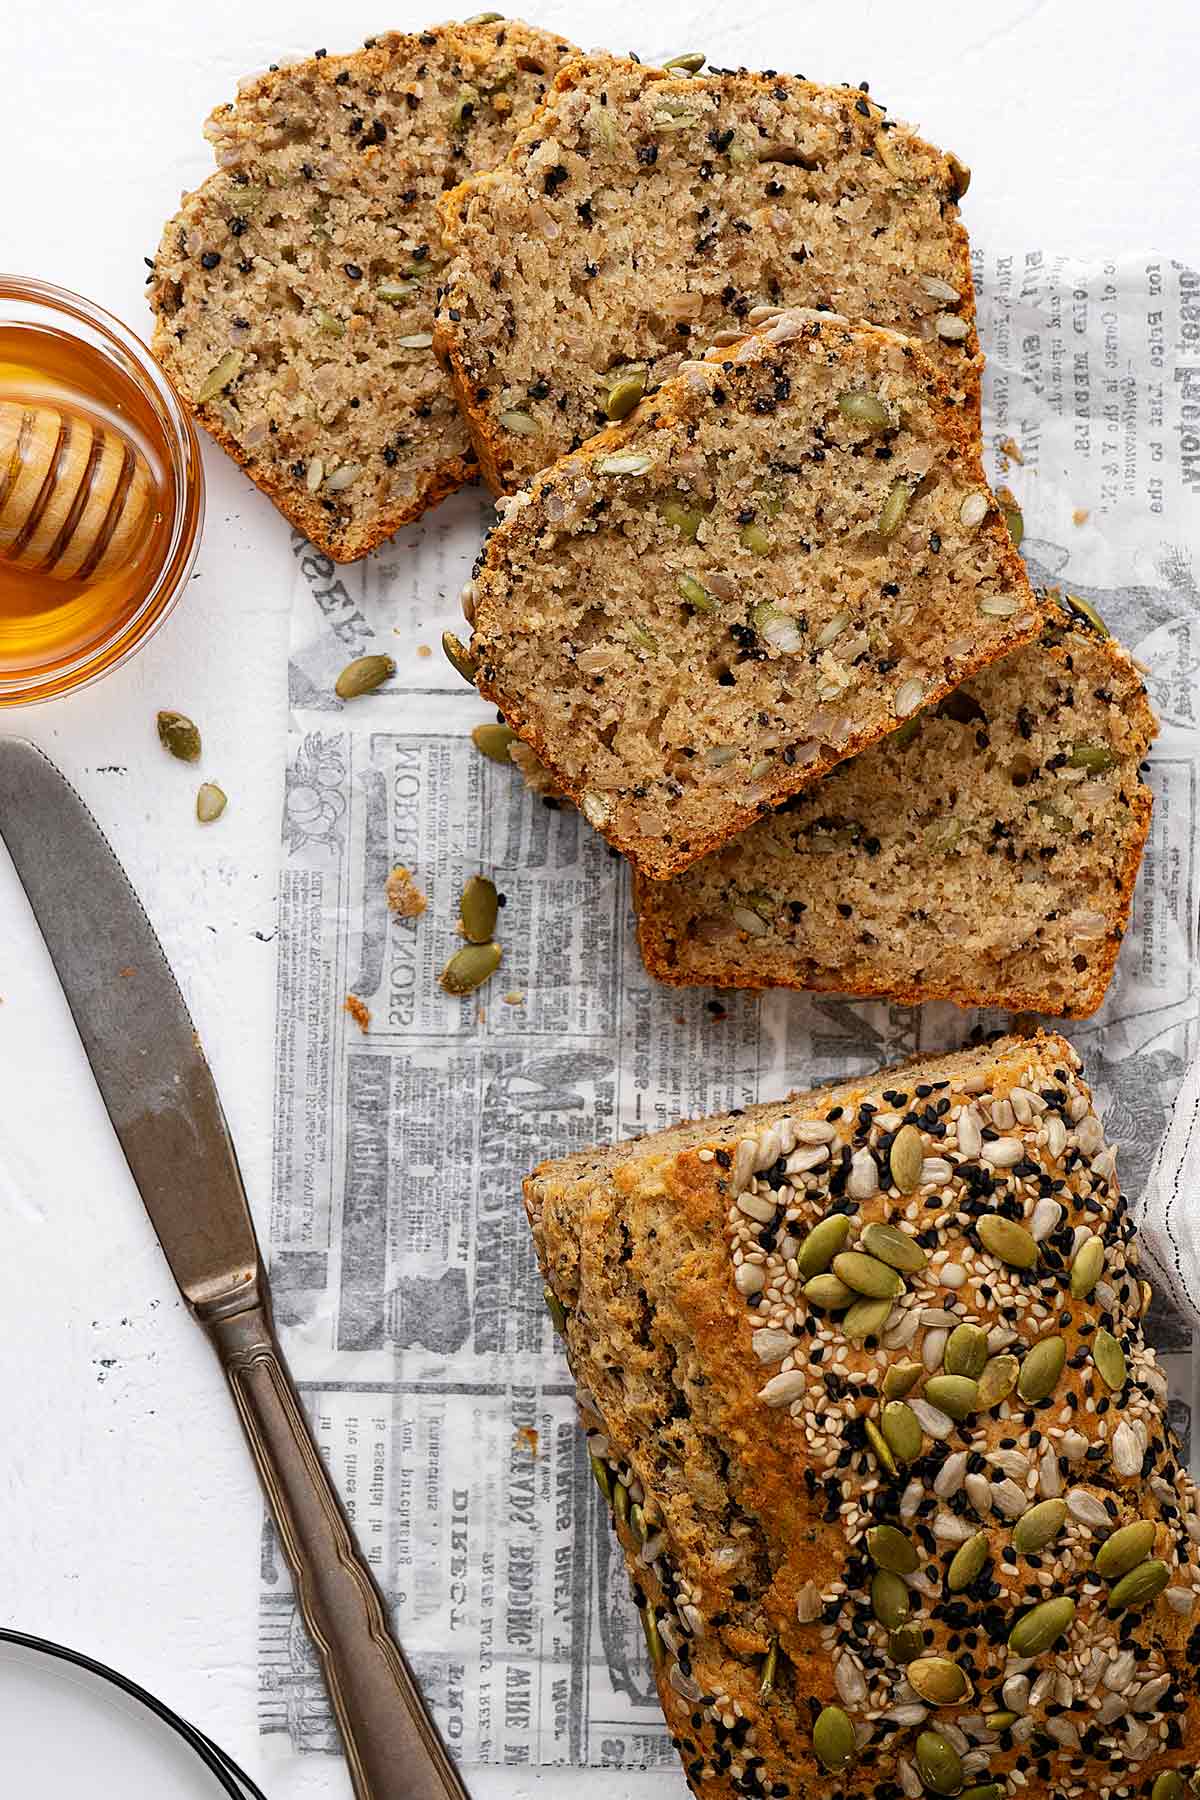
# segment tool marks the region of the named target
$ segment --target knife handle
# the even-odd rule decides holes
[[[267,1305],[258,1297],[243,1310],[200,1317],[225,1371],[293,1579],[298,1606],[316,1650],[343,1742],[356,1800],[468,1800],[467,1793],[431,1719],[400,1648],[389,1631],[381,1595],[354,1542],[349,1525],[308,1426],[275,1334]]]

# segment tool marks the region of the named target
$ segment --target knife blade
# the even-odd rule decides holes
[[[466,1800],[466,1792],[387,1624],[383,1599],[357,1547],[305,1418],[273,1330],[268,1287],[232,1140],[199,1038],[159,941],[117,858],[85,804],[47,756],[24,739],[0,738],[0,832],[44,938],[110,1118],[178,1286],[221,1361],[293,1575],[297,1602],[321,1661],[357,1800]]]

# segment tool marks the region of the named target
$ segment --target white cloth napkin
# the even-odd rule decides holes
[[[1168,1294],[1177,1310],[1200,1326],[1200,1056],[1190,1065],[1178,1094],[1169,1124],[1136,1211],[1142,1253],[1152,1280]]]

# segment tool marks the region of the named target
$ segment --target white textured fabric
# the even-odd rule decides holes
[[[1170,1295],[1175,1308],[1200,1325],[1200,1056],[1190,1065],[1178,1095],[1166,1133],[1135,1211],[1144,1261],[1149,1265],[1150,1279]]]

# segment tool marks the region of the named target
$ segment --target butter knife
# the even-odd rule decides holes
[[[0,739],[0,831],[49,950],[108,1113],[175,1280],[221,1362],[293,1576],[297,1603],[316,1650],[344,1744],[355,1800],[466,1800],[466,1791],[425,1707],[404,1655],[388,1628],[382,1597],[360,1553],[304,1417],[272,1324],[269,1290],[234,1150],[216,1089],[188,1011],[153,929],[117,859],[83,801],[47,757],[23,739]]]

